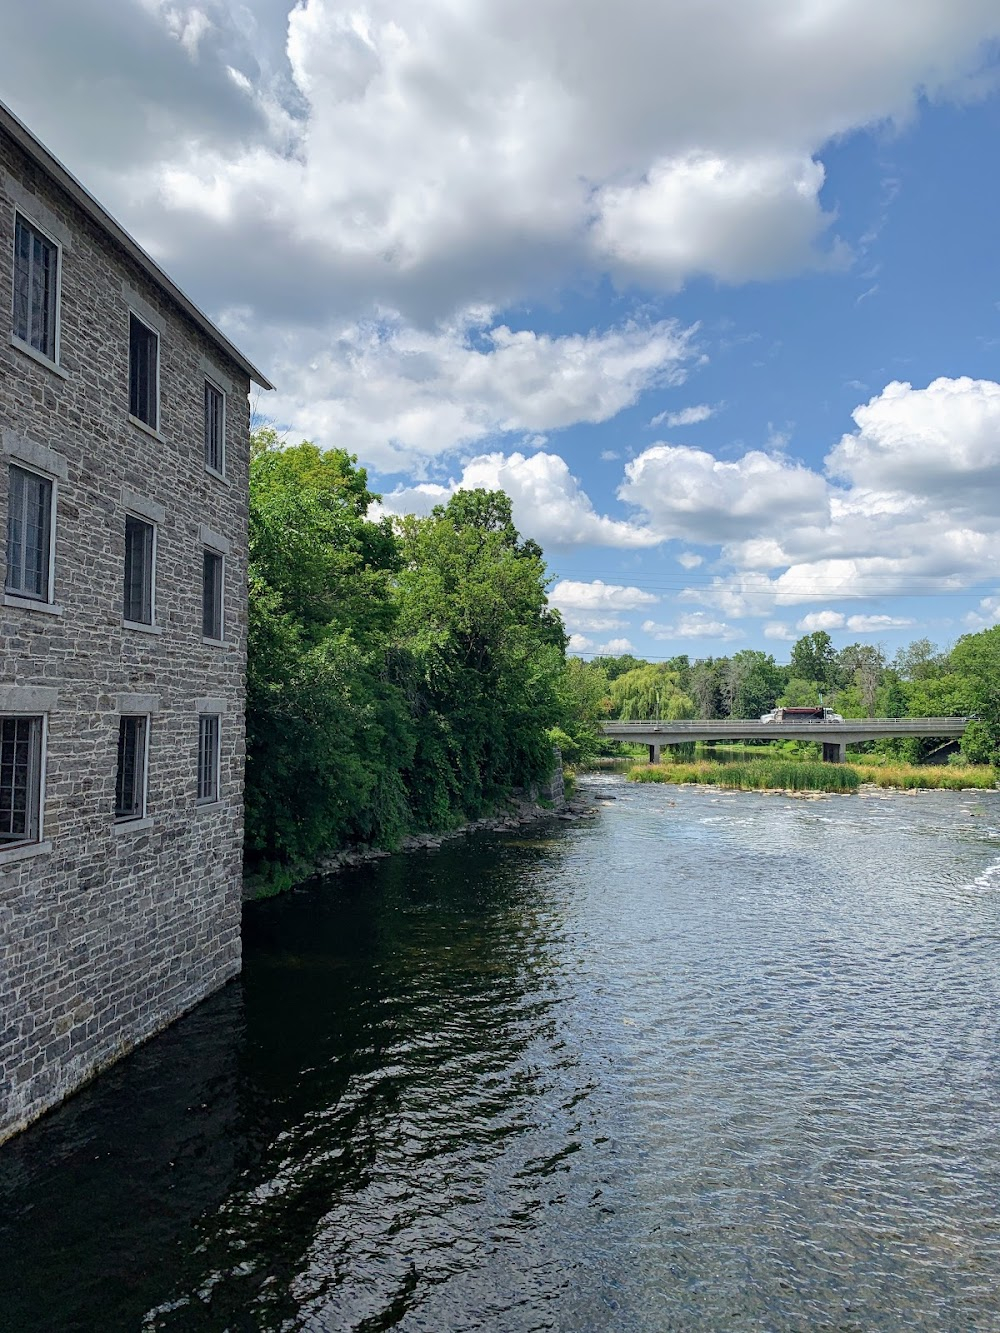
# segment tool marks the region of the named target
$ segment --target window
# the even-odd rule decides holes
[[[223,637],[223,579],[224,559],[223,554],[205,548],[203,556],[203,612],[202,633],[204,638],[221,641]]]
[[[12,593],[44,602],[50,601],[50,563],[51,555],[53,484],[51,480],[12,464],[9,471],[9,493],[6,590]]]
[[[115,819],[123,821],[143,818],[145,811],[148,717],[143,716],[121,716],[119,727],[117,769],[115,800]]]
[[[200,714],[199,719],[199,734],[197,776],[197,802],[202,804],[219,801],[219,765],[220,719],[217,714]]]
[[[158,426],[158,380],[159,342],[157,334],[130,312],[129,337],[129,411],[131,415],[155,430]]]
[[[205,385],[205,418],[204,459],[206,467],[220,474],[224,474],[225,468],[224,434],[225,426],[225,394],[206,380]]]
[[[131,515],[125,515],[125,548],[123,616],[126,621],[152,626],[154,611],[154,577],[155,525]]]
[[[43,718],[39,716],[2,716],[0,720],[0,846],[38,841],[40,836]]]
[[[16,214],[13,315],[13,332],[15,337],[52,361],[56,361],[58,246],[20,216]]]

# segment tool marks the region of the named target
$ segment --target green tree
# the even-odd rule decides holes
[[[785,673],[775,662],[772,656],[761,651],[746,649],[734,654],[723,669],[723,698],[729,716],[736,718],[756,718],[772,709],[785,684]]]
[[[790,677],[794,679],[816,681],[825,687],[834,682],[836,656],[830,635],[821,630],[803,636],[792,647],[790,662]]]
[[[679,674],[663,663],[641,667],[626,673],[612,682],[610,692],[614,716],[624,720],[664,719],[675,720],[695,718],[697,711],[695,703],[680,687]]]
[[[559,615],[547,605],[547,575],[538,545],[521,539],[512,522],[510,501],[502,492],[460,491],[426,518],[405,518],[398,523],[403,564],[398,579],[398,638],[403,651],[397,659],[397,681],[408,697],[417,737],[416,753],[404,777],[420,822],[433,828],[491,807],[513,787],[529,785],[548,776],[553,759],[547,731],[559,723],[566,638]]]

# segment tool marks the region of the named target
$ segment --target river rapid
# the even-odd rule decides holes
[[[815,799],[629,784],[613,776],[588,781],[600,799],[596,819],[508,835],[478,835],[432,852],[393,857],[246,909],[244,975],[0,1152],[0,1328],[6,1333],[73,1330],[429,1330],[858,1330],[1000,1330],[1000,793],[871,793]]]

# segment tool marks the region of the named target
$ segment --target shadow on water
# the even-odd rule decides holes
[[[470,1228],[480,1225],[492,1172],[509,1139],[529,1129],[547,1078],[529,1057],[534,1047],[552,1064],[552,998],[545,952],[559,921],[530,868],[559,855],[559,835],[514,846],[486,839],[427,857],[398,857],[245,909],[244,975],[0,1152],[1,1329],[280,1328],[318,1298],[330,1317],[372,1330],[397,1323],[416,1287],[443,1279],[463,1264]]]

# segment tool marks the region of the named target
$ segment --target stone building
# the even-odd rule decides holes
[[[9,326],[0,339],[0,526],[4,573],[0,621],[0,1141],[17,1130],[239,972],[243,803],[249,385],[272,386],[17,120],[0,105],[0,305]]]

